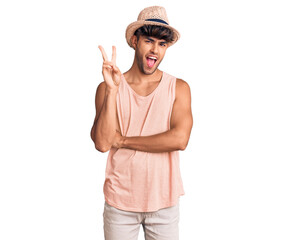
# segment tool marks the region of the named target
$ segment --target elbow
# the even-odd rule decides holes
[[[103,143],[101,140],[99,142],[99,138],[97,139],[91,130],[91,137],[95,145],[96,150],[98,150],[100,152],[104,153],[110,150],[110,149],[112,145],[108,144],[104,141]]]
[[[178,144],[179,150],[184,151],[188,145],[188,144],[190,137],[190,135],[192,126],[192,124],[189,132],[182,132],[177,134],[179,134],[178,137]]]
[[[187,145],[186,143],[180,143],[178,148],[180,149],[178,150],[184,151],[186,149]]]
[[[95,147],[99,152],[104,153],[110,150],[110,147],[106,146],[102,146],[98,144],[95,144]]]
[[[112,145],[107,143],[108,142],[102,142],[98,140],[95,141],[95,146],[96,150],[98,150],[100,152],[104,153],[110,150],[110,149]]]
[[[186,148],[188,144],[188,140],[190,140],[186,137],[183,137],[179,138],[178,146],[178,150],[184,151]]]

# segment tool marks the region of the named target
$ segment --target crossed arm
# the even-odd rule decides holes
[[[136,150],[141,151],[157,153],[160,152],[168,152],[180,150],[184,150],[187,145],[189,140],[193,122],[191,107],[191,95],[189,85],[184,81],[180,79],[177,79],[176,90],[176,95],[172,111],[170,125],[170,130],[165,132],[154,135],[147,136],[129,137],[122,136],[118,130],[117,130],[113,140],[108,142],[108,147],[104,148],[102,152],[109,150],[111,146],[118,148],[124,148]],[[91,137],[95,143],[95,138],[94,134],[95,128],[95,120],[91,132]],[[97,121],[95,117],[96,123]]]

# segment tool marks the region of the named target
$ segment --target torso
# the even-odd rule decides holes
[[[183,195],[184,191],[179,166],[179,155],[178,151],[156,153],[132,150],[127,148],[111,148],[108,156],[105,175],[104,192],[107,203],[113,206],[126,211],[145,212],[153,212],[159,209],[172,206],[177,203],[179,196]],[[116,99],[118,120],[122,136],[131,137],[142,136],[149,136],[168,131],[171,127],[170,125],[172,112],[175,100],[177,78],[164,72],[162,77],[159,75],[143,79],[144,84],[137,79],[129,78],[133,81],[128,81],[123,76]]]

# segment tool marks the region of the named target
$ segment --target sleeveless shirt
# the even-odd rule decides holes
[[[185,194],[184,191],[180,172],[179,159],[179,151],[157,153],[145,152],[122,148],[118,149],[112,147],[108,153],[105,175],[105,180],[103,190],[106,202],[110,205],[119,209],[127,211],[144,212],[149,212],[176,205],[180,196]],[[119,87],[116,100],[119,125],[123,136],[148,136],[164,132],[170,130],[170,120],[175,96],[176,78],[164,72],[163,71],[161,80],[155,90],[147,96],[138,95],[127,82],[123,75]]]

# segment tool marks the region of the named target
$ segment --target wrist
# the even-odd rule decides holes
[[[107,95],[116,95],[118,91],[118,87],[116,88],[112,88],[106,87],[106,89],[105,90]]]
[[[126,146],[126,141],[127,137],[123,136],[121,138],[120,144],[120,148],[125,148]]]

